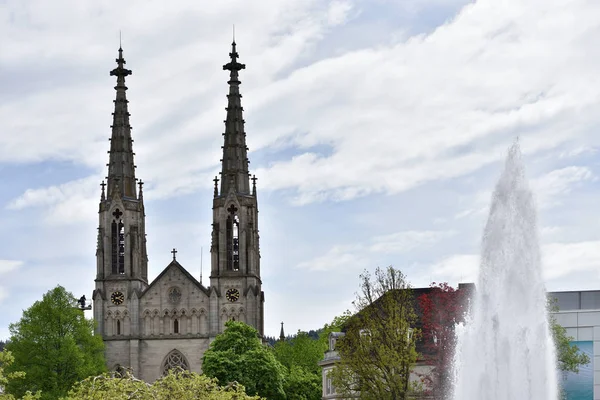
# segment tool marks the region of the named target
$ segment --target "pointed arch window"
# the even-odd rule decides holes
[[[173,350],[168,354],[163,363],[163,375],[167,375],[169,371],[173,369],[176,370],[180,369],[181,370],[189,370],[189,365],[186,358],[177,350]]]
[[[116,334],[119,335],[121,334],[121,325],[120,320],[117,320],[116,323]]]
[[[179,332],[179,322],[177,318],[173,320],[173,332],[176,334],[180,333]]]
[[[125,255],[125,237],[123,220],[121,219],[122,213],[118,208],[113,213],[114,219],[111,225],[111,239],[112,261],[112,274],[125,274],[125,269],[124,263]]]
[[[229,213],[227,220],[227,269],[235,271],[239,271],[239,218],[237,214],[237,208],[232,204],[227,210]]]

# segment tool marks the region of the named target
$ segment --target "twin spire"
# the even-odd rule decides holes
[[[225,125],[222,165],[220,192],[221,196],[226,196],[231,189],[236,193],[249,195],[255,193],[255,189],[250,193],[250,178],[248,170],[249,161],[247,155],[248,149],[246,145],[243,114],[243,108],[241,105],[241,100],[242,96],[239,89],[239,71],[245,69],[245,65],[238,62],[239,55],[236,50],[236,44],[233,40],[230,55],[230,62],[222,66],[224,70],[230,70],[228,101]],[[215,198],[218,194],[215,189]]]
[[[248,168],[249,161],[247,155],[248,149],[246,145],[243,114],[243,108],[241,102],[239,71],[245,69],[245,65],[238,62],[239,55],[236,50],[236,44],[233,40],[229,63],[223,65],[223,70],[230,71],[227,111],[225,126],[222,164],[220,188],[220,196],[227,195],[231,189],[237,194],[256,195],[256,177],[252,178],[253,183],[251,192]],[[129,121],[128,102],[126,95],[125,77],[131,75],[132,71],[125,68],[126,61],[123,57],[123,49],[119,47],[116,68],[110,71],[110,75],[117,77],[115,106],[113,118],[109,163],[108,164],[107,190],[106,197],[112,196],[114,191],[126,198],[137,199],[134,157],[134,153],[132,148],[131,127]],[[218,183],[219,179],[215,178],[215,197],[219,196]],[[104,200],[104,185],[101,192]],[[141,185],[139,190],[141,198]]]
[[[126,62],[123,57],[123,51],[121,47],[119,49],[119,57],[115,60],[118,66],[110,72],[110,75],[117,77],[116,93],[115,106],[113,114],[112,134],[110,139],[111,143],[109,154],[108,172],[107,183],[108,196],[112,196],[115,191],[123,197],[133,199],[137,199],[136,190],[135,165],[133,159],[134,155],[132,147],[131,128],[129,121],[128,102],[126,98],[126,92],[125,77],[132,74],[132,71],[125,68],[124,66]]]

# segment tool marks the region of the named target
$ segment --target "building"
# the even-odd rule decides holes
[[[143,182],[137,179],[125,81],[132,71],[126,69],[122,48],[118,50],[117,67],[109,73],[117,79],[107,180],[101,184],[97,246],[97,273],[93,295],[94,317],[98,324],[97,331],[104,338],[107,366],[111,371],[123,366],[131,368],[135,376],[150,382],[160,377],[169,369],[175,366],[201,373],[201,359],[212,338],[223,331],[225,322],[229,320],[242,321],[254,327],[263,336],[264,317],[263,312],[264,296],[261,286],[256,177],[250,178],[238,75],[246,65],[239,63],[234,41],[228,63],[223,67],[229,74],[221,179],[215,178],[214,185],[210,286],[205,287],[177,261],[175,248],[172,262],[151,282],[148,278]]]
[[[336,362],[340,360],[340,356],[336,350],[336,342],[345,336],[344,327],[341,332],[331,332],[328,339],[328,350],[325,352],[324,357],[319,363],[322,369],[322,400],[341,399],[345,398],[336,391],[329,374],[335,367]],[[415,364],[412,368],[410,373],[409,380],[410,384],[422,385],[425,378],[432,379],[435,366],[434,360],[437,356],[437,350],[432,353],[431,346],[426,346],[423,337],[416,342],[416,350],[419,355]],[[413,305],[417,318],[413,328],[423,330],[423,311],[416,300],[423,295],[428,295],[440,289],[429,287],[427,288],[411,288],[411,293],[414,303]],[[465,301],[469,301],[474,292],[475,286],[471,283],[460,283],[458,289],[455,293],[460,296]],[[410,397],[413,399],[427,399],[432,397],[425,393],[415,393]],[[378,300],[372,304],[377,304]]]
[[[549,298],[555,298],[559,311],[552,313],[557,323],[564,327],[568,336],[573,338],[572,343],[589,356],[591,363],[579,368],[579,374],[567,373],[560,377],[561,385],[565,392],[566,400],[600,400],[600,290],[592,290],[590,291],[578,291],[552,292],[548,293]]]

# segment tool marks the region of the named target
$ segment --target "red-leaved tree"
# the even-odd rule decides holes
[[[433,366],[432,372],[421,376],[427,394],[436,400],[445,400],[451,392],[452,364],[456,342],[455,325],[464,321],[467,311],[468,288],[455,289],[446,283],[438,283],[432,282],[430,291],[417,298],[421,316],[422,330],[422,352],[421,357]]]

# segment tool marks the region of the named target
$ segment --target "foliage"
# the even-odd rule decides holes
[[[9,326],[11,337],[6,349],[11,351],[14,357],[14,363],[7,367],[7,371],[25,371],[23,379],[10,381],[6,387],[8,393],[22,397],[26,391],[42,391],[42,398],[57,398],[66,394],[74,383],[91,375],[96,375],[105,371],[105,363],[103,353],[103,343],[101,337],[94,334],[94,321],[85,319],[83,312],[74,307],[76,299],[61,286],[57,287],[46,293],[41,301],[37,301],[28,309],[24,311],[20,321]]]
[[[284,388],[287,400],[320,400],[322,397],[322,377],[321,373],[316,374],[298,366],[293,366],[288,369],[285,379]]]
[[[5,372],[6,369],[11,367],[14,362],[14,358],[10,352],[6,350],[0,351],[0,400],[14,400],[15,398],[12,394],[4,394],[6,386],[12,381],[22,379],[25,377],[25,373],[21,371]],[[33,394],[29,391],[24,394],[22,400],[28,400],[39,399],[41,395],[39,392]]]
[[[327,349],[327,343],[322,341],[314,340],[308,336],[308,333],[299,331],[294,337],[284,341],[279,341],[275,344],[274,349],[275,356],[280,363],[289,369],[295,366],[299,367],[309,372],[320,374],[320,369],[318,362],[323,359],[324,353]]]
[[[345,322],[346,335],[339,339],[336,346],[340,359],[330,374],[337,391],[347,398],[358,394],[361,399],[384,400],[406,400],[410,394],[409,379],[411,367],[415,364],[417,357],[415,346],[418,332],[412,328],[416,320],[413,295],[402,273],[390,266],[385,271],[377,267],[373,280],[367,271],[360,276],[360,291],[354,304],[359,312]]]
[[[455,325],[464,322],[467,310],[465,309],[467,292],[463,290],[456,290],[446,283],[438,283],[432,282],[430,291],[418,297],[417,301],[421,312],[423,353],[423,358],[428,360],[433,367],[431,373],[421,377],[423,381],[426,393],[433,399],[444,399],[451,391],[451,369],[456,342]]]
[[[234,321],[228,321],[224,332],[217,336],[203,356],[203,371],[207,376],[217,378],[221,384],[227,384],[231,382],[238,382],[245,386],[248,394],[262,396],[272,400],[285,399],[285,394],[283,389],[285,369],[275,358],[273,352],[262,344],[255,329],[243,323]]]
[[[571,337],[567,336],[566,329],[558,324],[554,316],[550,314],[549,319],[551,332],[556,349],[558,368],[564,372],[569,372],[578,373],[580,366],[588,364],[590,362],[590,358],[585,353],[581,352],[577,346],[571,343],[574,339]],[[555,312],[559,311],[556,299],[548,299],[548,308],[550,312]]]
[[[235,383],[224,387],[219,386],[216,379],[212,379],[189,371],[178,371],[170,370],[168,374],[152,384],[146,383],[129,375],[122,377],[112,377],[107,374],[88,378],[76,384],[69,393],[67,400],[74,400],[137,399],[171,400],[169,399],[188,400],[198,399],[209,400],[256,400],[260,398],[246,395],[244,391],[244,387]]]
[[[297,334],[284,341],[278,341],[274,347],[274,353],[276,358],[286,369],[284,389],[288,400],[317,400],[321,399],[322,393],[322,374],[321,369],[318,363],[322,360],[327,349],[327,342],[313,339],[308,333],[299,331]]]
[[[0,341],[0,352],[3,351],[6,344],[6,342],[2,341]]]

